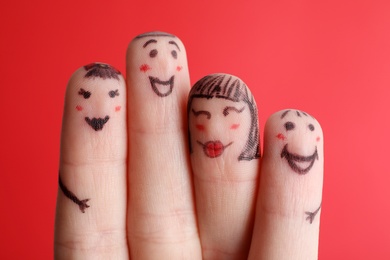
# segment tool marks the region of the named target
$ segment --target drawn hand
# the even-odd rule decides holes
[[[283,110],[270,116],[264,129],[264,153],[260,152],[260,144],[257,106],[251,93],[243,81],[234,76],[226,74],[213,74],[200,79],[191,89],[184,45],[177,37],[162,32],[155,32],[137,36],[128,46],[126,80],[117,70],[107,64],[95,63],[82,67],[73,74],[67,87],[63,120],[55,233],[55,259],[272,259],[317,259],[323,176],[323,136],[320,124],[307,113],[297,110]]]

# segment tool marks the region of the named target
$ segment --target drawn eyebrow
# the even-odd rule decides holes
[[[153,39],[152,39],[150,40],[149,40],[146,42],[145,43],[143,46],[143,48],[144,48],[151,43],[157,43],[157,40]]]
[[[281,120],[282,119],[286,116],[289,111],[290,113],[290,110],[288,110],[284,112],[283,113],[281,116]]]
[[[87,91],[82,88],[81,87],[78,93],[80,95],[81,95],[86,99],[87,99],[91,96],[91,92],[89,91]]]
[[[211,118],[211,113],[207,111],[204,110],[196,111],[193,109],[192,110],[193,114],[197,117],[197,116],[202,115],[206,115],[208,120],[209,119]]]
[[[243,111],[245,108],[245,106],[240,109],[235,108],[237,107],[230,106],[228,106],[224,108],[223,113],[224,116],[227,116],[231,110],[236,112],[239,113],[243,112]]]
[[[181,51],[178,45],[175,41],[169,41],[169,44],[175,45],[178,49],[180,51]]]

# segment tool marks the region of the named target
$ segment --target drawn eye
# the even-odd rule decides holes
[[[295,128],[295,124],[292,122],[289,121],[285,123],[284,126],[287,131],[292,130]]]
[[[171,53],[174,59],[177,59],[177,53],[174,49]]]
[[[85,90],[81,88],[79,92],[78,93],[78,94],[83,96],[85,98],[83,99],[87,99],[91,96],[91,92],[87,91],[85,91]]]
[[[156,57],[158,53],[159,52],[155,49],[154,49],[150,51],[149,56],[152,58]]]
[[[315,129],[315,127],[311,124],[309,124],[308,127],[310,130],[310,131],[314,131]]]
[[[119,96],[119,93],[117,88],[114,92],[114,90],[109,91],[109,93],[108,93],[111,98],[114,98],[115,96]]]

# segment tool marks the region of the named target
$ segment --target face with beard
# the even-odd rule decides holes
[[[108,123],[112,116],[110,116],[111,112],[118,112],[121,110],[123,101],[120,97],[121,90],[119,82],[120,80],[120,72],[109,65],[100,63],[95,63],[84,66],[86,72],[84,77],[85,82],[81,83],[77,93],[78,97],[75,109],[79,112],[83,114],[85,122],[95,131],[101,131],[106,124]],[[112,80],[118,81],[117,87],[113,84]]]

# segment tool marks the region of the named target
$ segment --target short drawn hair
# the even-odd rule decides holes
[[[188,118],[190,113],[193,99],[196,98],[207,98],[205,99],[220,98],[230,100],[234,102],[244,102],[249,106],[251,117],[250,132],[245,146],[238,158],[238,160],[250,160],[260,158],[260,144],[259,135],[258,116],[257,107],[253,96],[248,89],[245,83],[238,78],[227,74],[211,74],[197,81],[190,91],[187,109]],[[190,137],[190,131],[188,128],[189,134],[189,141],[190,151],[192,154],[192,147]]]
[[[122,74],[118,70],[111,66],[107,64],[99,63],[92,63],[85,66],[84,67],[87,72],[84,77],[87,78],[92,78],[99,77],[103,79],[109,79],[113,78],[114,79],[119,80],[119,76],[117,76]]]
[[[152,32],[149,32],[141,34],[135,37],[135,39],[140,39],[146,37],[159,37],[163,36],[168,37],[176,38],[176,36],[168,33],[156,31]]]

